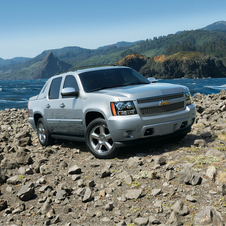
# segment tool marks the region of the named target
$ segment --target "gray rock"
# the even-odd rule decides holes
[[[20,138],[22,139],[18,140],[17,145],[18,143],[18,146],[22,147],[26,147],[26,146],[31,144],[31,138],[30,137],[26,137],[24,138]]]
[[[135,224],[137,225],[144,226],[148,224],[149,219],[148,218],[140,217],[138,219],[137,217],[134,221]]]
[[[92,197],[92,192],[90,188],[88,188],[90,187],[86,188],[85,193],[83,197],[82,201],[85,202],[91,201]]]
[[[219,184],[217,188],[218,192],[222,194],[223,196],[226,195],[226,184]]]
[[[52,190],[52,187],[48,185],[46,185],[42,186],[39,190],[39,193],[43,193],[49,189]]]
[[[170,170],[166,172],[166,179],[169,181],[173,179],[174,177],[175,179],[174,172],[171,170]]]
[[[110,169],[106,167],[104,167],[100,173],[100,177],[103,178],[107,177],[111,175]]]
[[[160,220],[155,217],[151,216],[149,218],[149,223],[154,224],[160,224],[161,223]]]
[[[204,206],[201,211],[195,216],[194,221],[195,225],[199,225],[212,226],[212,225],[223,226],[225,222],[220,213],[214,207],[210,206]]]
[[[133,181],[133,179],[131,175],[128,175],[125,179],[125,183],[127,184],[131,184]]]
[[[107,203],[104,207],[105,210],[108,211],[112,211],[113,209],[113,203],[111,202],[109,203]]]
[[[125,171],[121,173],[120,172],[117,176],[116,174],[116,178],[120,179],[124,179],[124,181],[126,177],[130,175]]]
[[[200,174],[192,170],[190,167],[186,166],[185,166],[180,173],[179,178],[178,176],[178,181],[181,183],[189,184],[194,186],[201,183],[201,178]]]
[[[132,190],[128,190],[125,196],[126,196],[127,199],[136,199],[140,198],[142,191],[142,189],[130,189]]]
[[[81,168],[76,165],[75,165],[71,167],[70,167],[68,171],[68,174],[81,174],[82,173]]]
[[[20,189],[17,194],[17,197],[19,197],[19,199],[23,201],[27,201],[31,199],[32,199],[32,198],[34,195],[34,190],[35,192],[34,185],[33,183],[28,183],[24,185],[20,188]]]
[[[66,198],[67,194],[68,193],[64,190],[61,190],[57,191],[56,195],[56,199],[60,200],[64,200]]]
[[[12,212],[12,214],[17,214],[23,212],[25,209],[25,207],[24,203],[18,203],[15,207],[15,208]]]
[[[183,216],[189,214],[189,210],[187,206],[185,206],[183,201],[182,200],[178,200],[171,208],[173,210],[181,216]]]
[[[72,175],[72,180],[75,181],[80,179],[82,177],[79,175]]]
[[[182,224],[181,218],[177,213],[173,211],[170,216],[170,217],[167,222],[166,224],[168,225],[177,226],[181,226]]]
[[[52,170],[48,165],[44,164],[45,165],[41,165],[39,171],[40,169],[40,173],[43,175],[51,174],[52,172]]]
[[[40,210],[41,214],[47,214],[52,208],[51,204],[49,203],[51,203],[51,199],[47,199],[43,205]]]
[[[208,177],[213,181],[215,181],[216,173],[216,168],[213,166],[209,166],[207,170],[206,175]]]
[[[118,223],[114,225],[116,226],[126,226],[126,222],[123,220]]]
[[[186,195],[186,199],[191,202],[196,202],[196,200],[193,196],[189,195]]]
[[[135,168],[139,166],[139,165],[143,165],[143,163],[140,157],[133,157],[129,158],[129,160],[127,162],[127,163],[129,167],[134,167]]]
[[[4,169],[14,169],[19,168],[19,164],[12,159],[10,159],[4,158],[1,162],[1,168]]]
[[[22,139],[27,137],[31,137],[30,133],[28,132],[30,131],[25,131],[25,130],[21,132],[17,134],[16,133],[15,139],[19,139],[17,140]]]
[[[83,188],[79,188],[76,192],[77,195],[79,196],[83,196],[85,193],[85,189]]]
[[[153,189],[151,195],[156,196],[160,194],[162,190],[163,189]]]
[[[161,165],[165,165],[167,163],[167,159],[166,156],[158,156],[155,160],[155,164],[158,165],[158,164]]]
[[[32,164],[32,159],[29,154],[29,151],[26,149],[22,149],[18,151],[17,154],[17,161],[18,163],[23,165]]]
[[[20,176],[16,175],[14,176],[13,176],[7,179],[7,183],[10,184],[16,185],[17,184],[21,183],[19,179],[19,177]]]

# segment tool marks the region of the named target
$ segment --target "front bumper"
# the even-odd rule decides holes
[[[155,137],[160,137],[171,134],[183,132],[188,128],[188,132],[195,120],[196,114],[196,107],[192,104],[188,106],[187,105],[185,110],[180,111],[172,113],[145,117],[140,117],[139,115],[119,116],[113,116],[108,119],[108,127],[110,131],[112,139],[116,143],[130,142],[136,140]]]

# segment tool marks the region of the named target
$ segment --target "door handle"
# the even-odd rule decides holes
[[[47,103],[46,108],[50,108],[50,105],[48,104]]]
[[[59,107],[64,108],[65,106],[65,104],[63,103],[59,105],[61,106]]]

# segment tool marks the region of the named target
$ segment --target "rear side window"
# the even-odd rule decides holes
[[[76,91],[78,91],[78,85],[76,80],[74,76],[70,75],[66,76],[64,84],[64,87],[62,88],[66,88],[71,87],[75,88]]]
[[[58,99],[59,97],[59,92],[61,83],[62,77],[58,77],[58,78],[53,79],[51,85],[49,93],[49,99]]]

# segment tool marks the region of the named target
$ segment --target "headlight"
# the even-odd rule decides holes
[[[188,92],[185,94],[186,98],[186,105],[190,105],[192,102],[191,101],[191,97],[190,92]]]
[[[134,104],[132,101],[127,101],[123,102],[112,102],[111,105],[112,114],[115,116],[118,115],[130,115],[137,114]]]

